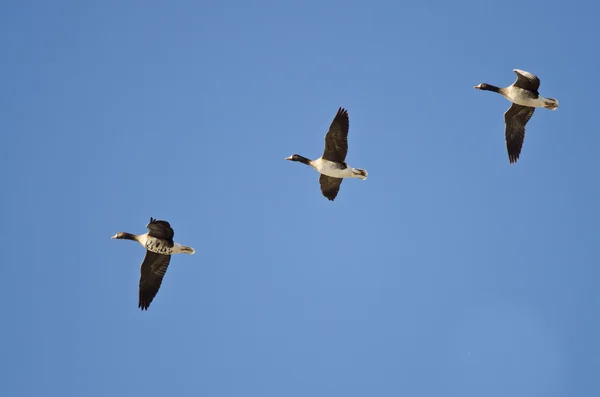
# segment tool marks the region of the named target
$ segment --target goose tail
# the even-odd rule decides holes
[[[549,109],[554,111],[555,110],[558,108],[559,104],[557,100],[552,98],[544,98],[544,108]]]
[[[354,175],[358,178],[362,180],[368,179],[367,178],[368,176],[368,172],[366,170],[357,168],[353,168],[352,170]]]
[[[192,255],[195,253],[195,249],[189,246],[178,245],[177,248],[177,253],[180,253]]]

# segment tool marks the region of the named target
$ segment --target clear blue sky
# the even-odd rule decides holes
[[[599,259],[598,102],[599,76],[597,2],[367,1],[129,1],[10,1],[0,5],[0,111],[3,221],[0,347],[0,396],[89,396],[328,397],[332,396],[585,397],[600,395]],[[174,256],[161,289],[147,313],[137,309],[139,267],[145,251],[134,242],[110,240],[117,231],[143,233],[150,216],[171,222],[178,242],[195,247],[195,256]],[[515,81],[514,67],[540,76],[541,94],[561,101],[556,113],[540,108],[529,123],[521,157],[517,165],[509,165],[505,147],[503,114],[510,105],[502,96],[473,89],[481,81],[505,87]],[[368,180],[346,180],[333,204],[321,195],[316,171],[283,159],[295,152],[314,159],[322,154],[324,135],[339,106],[349,109],[349,164],[369,170]]]

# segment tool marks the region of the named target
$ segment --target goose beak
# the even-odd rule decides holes
[[[116,239],[117,238],[117,234],[115,234],[115,235],[110,238],[112,239]]]
[[[481,84],[474,86],[475,89],[480,89],[481,88]]]
[[[285,160],[290,160],[291,161],[292,160],[292,156],[285,158]]]

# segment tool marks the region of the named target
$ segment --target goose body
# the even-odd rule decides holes
[[[555,111],[559,105],[557,100],[553,98],[547,98],[540,95],[538,91],[540,84],[539,78],[531,73],[517,69],[513,69],[518,79],[510,86],[502,88],[492,85],[483,83],[473,87],[477,89],[495,92],[500,94],[512,103],[511,107],[504,114],[506,128],[505,133],[506,145],[510,163],[516,163],[520,155],[525,135],[525,126],[534,114],[535,108],[542,107]]]
[[[500,91],[501,95],[511,102],[518,105],[530,107],[546,107],[548,99],[538,94],[538,95],[531,91],[518,87],[512,85]]]
[[[332,201],[336,198],[341,184],[344,178],[357,178],[364,180],[368,178],[368,173],[365,169],[354,168],[350,167],[345,161],[348,149],[347,137],[349,129],[349,119],[347,111],[340,107],[325,137],[325,149],[323,155],[316,160],[312,160],[297,154],[287,157],[286,160],[300,162],[310,166],[320,173],[320,183],[323,196]]]
[[[350,167],[344,162],[338,162],[327,160],[321,157],[315,160],[311,160],[304,158],[299,158],[302,156],[296,155],[286,158],[286,160],[296,161],[304,163],[310,166],[320,173],[320,174],[336,178],[358,178],[363,180],[367,178],[368,174],[365,170],[358,169]]]
[[[124,239],[136,241],[146,249],[146,254],[140,268],[139,299],[138,307],[146,311],[158,292],[167,269],[170,263],[171,255],[180,253],[193,255],[196,251],[191,247],[181,245],[173,241],[174,232],[169,223],[165,221],[150,218],[150,223],[146,226],[149,230],[148,233],[137,235],[125,232],[120,232],[111,237],[114,239]]]

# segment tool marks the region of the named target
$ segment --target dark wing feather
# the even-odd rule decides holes
[[[149,235],[157,238],[164,239],[168,241],[173,242],[174,232],[170,225],[167,221],[159,220],[153,219],[155,218],[150,218],[150,223],[146,226],[149,230]]]
[[[513,104],[505,113],[504,115],[506,127],[505,132],[506,145],[510,163],[516,163],[519,157],[525,137],[525,127],[527,123],[531,118],[534,113],[535,109],[534,107],[529,107]]]
[[[332,177],[322,174],[321,173],[320,180],[319,179],[322,193],[325,197],[331,201],[335,199],[339,191],[341,184],[343,180],[342,178],[338,178]]]
[[[146,311],[158,292],[165,274],[169,265],[171,259],[171,255],[164,255],[155,253],[150,251],[146,251],[146,255],[141,266],[141,272],[139,288],[139,303],[138,307]]]
[[[347,111],[340,107],[325,137],[325,149],[322,158],[330,161],[339,162],[344,162],[348,151],[348,144],[347,139],[349,128],[349,119]]]
[[[540,81],[538,77],[528,72],[524,71],[519,71],[515,69],[514,71],[517,76],[517,80],[513,84],[514,86],[528,90],[536,92],[538,91],[540,85]]]

